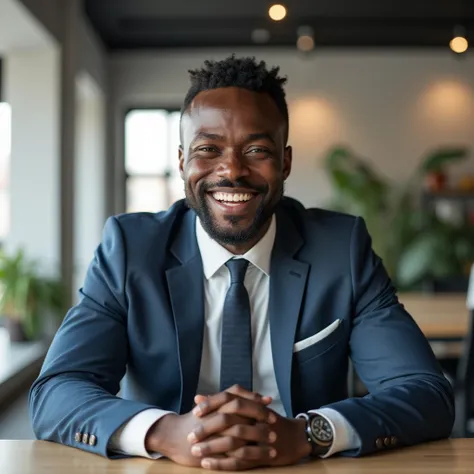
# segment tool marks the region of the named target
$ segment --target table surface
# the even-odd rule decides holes
[[[474,472],[474,439],[455,439],[440,441],[383,453],[379,453],[356,459],[335,457],[325,460],[315,460],[298,466],[252,470],[256,473],[271,472],[286,474],[292,473],[305,474],[313,473],[336,474],[373,474],[377,473],[408,474],[457,474]],[[176,465],[167,460],[155,461],[137,458],[110,461],[97,455],[84,452],[77,449],[42,441],[5,441],[0,441],[0,473],[6,474],[190,474],[209,471],[193,468],[188,468]]]
[[[436,339],[450,338],[455,339],[460,339],[466,336],[469,325],[469,312],[466,305],[466,294],[431,294],[403,293],[399,295],[400,302],[404,305],[406,309],[413,317],[427,338]]]

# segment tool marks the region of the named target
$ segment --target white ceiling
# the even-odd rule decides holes
[[[0,54],[6,54],[15,51],[33,49],[46,47],[53,45],[53,40],[45,28],[37,22],[37,21],[21,3],[16,0],[0,0]]]

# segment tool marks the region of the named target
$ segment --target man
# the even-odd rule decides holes
[[[190,71],[192,84],[183,106],[179,168],[185,184],[186,202],[178,202],[165,212],[132,214],[110,218],[85,280],[79,303],[69,311],[51,346],[40,375],[30,392],[30,409],[36,436],[113,458],[124,456],[167,457],[180,464],[219,470],[236,470],[296,463],[308,457],[326,457],[337,453],[352,457],[450,436],[454,415],[452,391],[420,330],[400,303],[379,259],[373,252],[363,219],[316,209],[305,209],[297,201],[283,197],[284,183],[291,171],[292,151],[288,145],[288,111],[278,67],[267,71],[265,63],[231,57],[222,61],[207,61],[202,69]],[[348,357],[371,394],[363,398],[347,398]],[[125,372],[121,399],[116,395]]]

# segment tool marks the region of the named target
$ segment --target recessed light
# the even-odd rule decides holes
[[[460,54],[465,52],[468,48],[468,42],[466,38],[461,36],[458,36],[453,38],[450,42],[450,48],[456,53]]]
[[[314,40],[312,36],[305,35],[301,35],[303,36],[298,37],[297,43],[297,47],[300,51],[304,52],[308,52],[314,49]]]
[[[304,52],[308,52],[314,49],[315,44],[314,39],[314,31],[312,27],[302,25],[297,30],[297,37],[298,35],[297,43],[297,47],[300,51]]]
[[[460,25],[456,25],[454,28],[453,37],[450,42],[449,45],[453,52],[460,54],[464,53],[468,48],[468,41],[466,37],[466,29]]]
[[[287,12],[286,8],[283,5],[279,4],[275,4],[270,7],[269,12],[268,12],[271,19],[275,21],[279,21],[283,20],[286,16]]]

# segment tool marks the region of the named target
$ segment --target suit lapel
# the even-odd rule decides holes
[[[295,333],[308,275],[309,265],[293,258],[296,253],[302,245],[303,241],[293,222],[281,207],[277,213],[277,231],[272,255],[271,266],[269,311],[272,352],[275,372],[278,388],[287,416],[293,417],[291,393],[292,362]]]
[[[204,320],[204,294],[202,262],[196,239],[195,228],[195,215],[194,211],[188,211],[185,215],[177,236],[170,250],[181,264],[166,271],[166,275],[177,334],[181,375],[181,388],[180,413],[188,412],[193,407],[193,399],[197,389],[199,377],[202,352]]]

